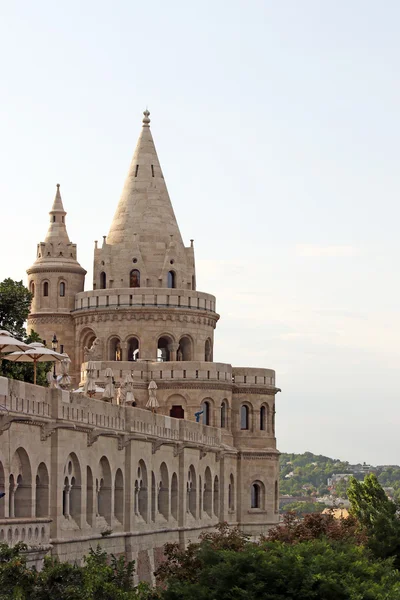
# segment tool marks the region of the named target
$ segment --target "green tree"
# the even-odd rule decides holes
[[[0,330],[4,329],[14,336],[27,343],[38,342],[42,341],[37,333],[33,330],[28,337],[24,326],[28,316],[32,299],[32,295],[23,284],[22,281],[18,282],[8,278],[0,283]],[[0,360],[0,375],[14,379],[22,380],[31,383],[34,381],[34,370],[33,363],[21,362],[15,362],[4,360]],[[51,362],[37,363],[37,384],[45,386],[47,383],[46,374],[53,367]]]
[[[388,499],[382,487],[373,473],[365,477],[363,483],[352,477],[348,490],[348,495],[351,505],[350,513],[356,517],[360,524],[365,530],[368,537],[368,546],[376,557],[381,558],[394,557],[396,567],[400,569],[400,521],[398,515],[398,505],[392,501]]]
[[[18,338],[23,338],[26,334],[24,325],[28,317],[32,299],[32,295],[24,285],[22,281],[17,282],[7,277],[4,281],[0,282],[0,329],[6,330],[12,335]]]
[[[175,575],[168,580],[161,596],[163,600],[246,600],[329,600],[398,600],[400,592],[400,574],[393,569],[391,561],[373,561],[364,548],[348,544],[323,540],[315,540],[292,545],[279,542],[266,542],[258,544],[248,542],[241,551],[213,549],[206,541],[199,544],[196,554],[196,559],[200,565],[194,578],[187,579],[185,572],[176,571]]]

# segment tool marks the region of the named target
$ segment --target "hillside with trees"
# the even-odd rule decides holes
[[[315,498],[330,495],[342,498],[347,498],[347,489],[352,475],[358,480],[363,480],[366,474],[374,473],[387,494],[396,501],[400,501],[400,465],[384,465],[374,466],[363,463],[355,464],[321,455],[316,455],[310,452],[306,452],[302,454],[282,453],[280,457],[280,496],[306,497],[315,502]],[[339,476],[349,475],[347,477],[334,477]],[[318,511],[318,506],[313,508]]]

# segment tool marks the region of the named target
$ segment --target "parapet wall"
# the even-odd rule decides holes
[[[201,292],[190,290],[163,288],[109,288],[78,293],[75,297],[75,311],[108,308],[142,308],[140,307],[152,308],[156,307],[163,308],[177,308],[191,310],[199,310],[211,312],[216,312],[216,299],[213,295]]]

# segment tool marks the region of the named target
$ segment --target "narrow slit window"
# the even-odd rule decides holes
[[[154,174],[154,167],[155,166],[151,165],[152,177],[156,176]]]
[[[139,165],[136,165],[135,173],[135,177],[137,177],[139,168]]]

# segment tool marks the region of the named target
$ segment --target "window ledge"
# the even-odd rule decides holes
[[[248,514],[267,514],[267,510],[262,509],[258,508],[252,508],[248,510]]]

